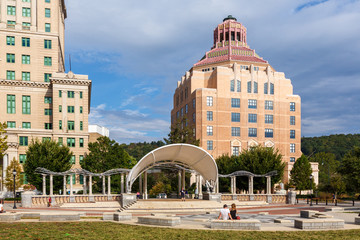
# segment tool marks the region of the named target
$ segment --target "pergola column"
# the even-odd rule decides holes
[[[249,176],[249,194],[253,194],[253,176]]]
[[[236,178],[237,177],[233,176],[231,178],[231,192],[232,194],[236,194]]]
[[[83,194],[86,195],[87,193],[87,185],[86,187],[87,182],[86,184],[87,179],[86,175],[83,175]]]
[[[43,175],[43,195],[46,195],[46,175]]]
[[[89,195],[92,195],[92,175],[90,175],[89,178]]]
[[[125,186],[125,192],[131,191],[131,189],[128,189],[128,187],[126,183]],[[126,182],[128,177],[129,172],[126,172],[125,175]]]
[[[145,171],[144,174],[144,199],[148,199],[147,190],[147,171]]]
[[[181,170],[179,170],[178,173],[178,194],[179,196],[181,189],[182,191],[181,186]]]
[[[181,178],[182,181],[182,189],[186,190],[185,189],[185,169],[183,169],[182,172],[182,177],[181,175],[182,179]]]
[[[52,197],[53,193],[53,176],[51,173],[50,178],[50,194]]]
[[[266,194],[271,194],[271,176],[267,176],[266,179],[267,177],[267,183]]]
[[[219,193],[219,179],[217,176],[216,184],[215,193]]]
[[[108,195],[111,195],[111,177],[112,176],[108,175]]]
[[[141,196],[143,193],[143,185],[142,187],[143,183],[142,178],[142,174],[140,174],[139,179],[139,192]]]
[[[106,193],[106,181],[105,176],[102,176],[102,194],[105,195]]]
[[[125,174],[121,173],[121,193],[124,193],[124,175]]]
[[[70,178],[70,195],[73,195],[73,176],[71,173]]]
[[[66,195],[66,175],[64,175],[63,178],[63,195]]]
[[[199,179],[199,195],[202,195],[202,177],[200,174]]]

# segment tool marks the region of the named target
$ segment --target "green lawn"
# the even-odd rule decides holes
[[[136,226],[130,225],[126,225],[108,222],[71,222],[67,223],[0,223],[0,239],[142,239],[146,240],[151,239],[168,239],[172,240],[179,239],[209,239],[213,240],[220,239],[328,239],[360,239],[360,230],[319,231],[317,232],[300,231],[292,232],[280,232],[226,231],[196,230],[188,230],[164,228]]]

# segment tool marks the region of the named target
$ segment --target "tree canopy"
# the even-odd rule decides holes
[[[144,142],[125,144],[121,144],[121,146],[130,156],[134,157],[136,161],[138,161],[148,153],[157,148],[165,145],[166,144],[162,141],[153,141],[149,143],[145,142]]]
[[[21,175],[22,170],[21,167],[20,163],[14,158],[6,169],[6,172],[5,185],[8,190],[9,191],[13,192],[14,190],[14,183],[13,170],[15,169],[17,173],[15,177],[15,190],[19,188],[23,183],[23,178]]]
[[[360,149],[359,147],[355,147],[352,151],[350,151],[346,154],[342,160],[339,170],[339,171],[342,175],[346,183],[347,190],[354,193],[355,192],[360,192]]]
[[[7,139],[6,130],[5,130],[7,127],[6,123],[1,123],[0,121],[0,159],[2,159],[4,153],[7,149],[8,147],[7,143]]]
[[[166,144],[180,143],[185,143],[192,144],[198,146],[200,145],[200,140],[196,138],[192,128],[188,123],[188,119],[185,117],[181,118],[179,118],[175,124],[171,126],[171,130],[169,134],[168,135],[168,139],[164,138],[164,140]]]
[[[310,175],[312,175],[312,172],[311,165],[308,159],[305,155],[302,155],[301,157],[296,160],[292,169],[290,172],[290,185],[294,185],[298,191],[299,189],[301,195],[301,190],[305,190],[316,187],[315,186],[313,177],[310,181]]]

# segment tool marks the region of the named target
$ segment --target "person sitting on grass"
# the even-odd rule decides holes
[[[231,205],[230,214],[232,218],[232,219],[236,220],[240,220],[240,218],[241,217],[237,216],[236,204],[234,203]]]
[[[222,220],[229,220],[229,217],[232,221],[233,220],[232,215],[231,217],[230,212],[227,205],[225,204],[224,204],[222,209],[220,209],[220,212],[218,218],[219,221],[222,216]]]

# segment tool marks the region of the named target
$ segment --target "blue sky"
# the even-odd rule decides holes
[[[172,96],[177,82],[185,72],[191,68],[212,46],[213,29],[230,13],[248,28],[248,44],[277,70],[285,73],[286,77],[291,79],[294,87],[294,93],[302,97],[302,136],[317,136],[344,133],[359,133],[360,117],[360,0],[274,0],[270,1],[262,0],[245,1],[241,0],[141,0],[135,1],[113,0],[92,1],[84,0],[67,1],[68,18],[66,22],[66,55],[71,54],[73,72],[80,74],[87,74],[93,82],[90,123],[106,126],[110,129],[110,137],[121,143],[160,140],[168,134],[170,125],[170,113],[172,106]]]

